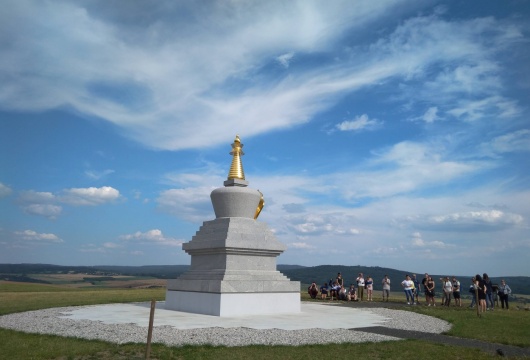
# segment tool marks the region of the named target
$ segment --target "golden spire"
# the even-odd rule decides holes
[[[228,180],[233,179],[238,179],[245,180],[243,168],[241,160],[241,156],[245,154],[242,150],[243,145],[240,140],[239,135],[236,135],[234,142],[231,146],[232,146],[232,150],[229,155],[233,155],[232,161],[228,176]]]

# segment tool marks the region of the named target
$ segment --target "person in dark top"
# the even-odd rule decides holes
[[[481,310],[483,314],[486,310],[486,285],[482,277],[478,274],[475,277],[475,283],[478,289],[478,305]]]
[[[316,298],[318,294],[318,290],[317,286],[315,282],[312,282],[308,289],[308,293],[312,299],[316,299]]]
[[[494,311],[493,292],[493,285],[487,273],[483,273],[483,280],[486,286],[486,301],[487,309],[490,310]]]
[[[328,290],[329,288],[327,283],[324,283],[320,288],[321,295],[321,299],[326,299],[328,294]]]
[[[340,271],[337,275],[336,282],[341,286],[345,285],[344,284],[344,279],[343,279],[341,274]]]
[[[429,276],[426,272],[425,275],[426,276],[422,279],[421,284],[423,286],[423,290],[425,294],[426,303],[429,304],[429,296],[427,292],[427,283],[429,280]]]

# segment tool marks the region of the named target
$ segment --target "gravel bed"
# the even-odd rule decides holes
[[[399,338],[353,330],[341,329],[326,330],[322,329],[286,330],[273,329],[260,330],[241,327],[237,328],[208,328],[185,330],[181,330],[168,326],[158,326],[154,325],[152,342],[165,344],[171,346],[196,345],[214,345],[235,346],[258,345],[294,345],[338,343],[375,342],[379,341],[398,340]],[[75,307],[64,307],[19,313],[0,316],[0,327],[26,332],[44,334],[52,334],[61,336],[102,340],[118,344],[129,343],[145,343],[147,338],[147,328],[131,324],[104,324],[98,321],[82,320],[73,320],[64,317],[64,313],[79,308]],[[450,326],[447,322],[431,317],[405,311],[373,308],[362,310],[381,315],[388,319],[383,326],[399,329],[411,330],[435,333],[439,333],[449,330]]]

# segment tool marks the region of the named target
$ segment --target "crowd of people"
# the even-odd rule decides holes
[[[374,281],[371,276],[365,276],[360,272],[354,282],[347,289],[341,273],[339,272],[336,278],[323,283],[319,288],[315,281],[308,287],[308,293],[312,298],[316,298],[320,295],[321,299],[352,301],[373,301]],[[502,308],[509,308],[509,296],[512,291],[503,278],[500,285],[494,284],[485,272],[482,276],[478,274],[472,278],[468,290],[472,298],[470,307],[479,306],[480,311],[495,310],[495,300],[500,299]],[[420,283],[415,274],[409,275],[407,274],[400,284],[405,294],[407,305],[419,305],[421,292],[425,297],[425,305],[430,306],[436,306],[435,296],[437,296],[436,281],[426,272]],[[454,299],[454,306],[462,307],[462,287],[460,282],[455,276],[451,278],[446,276],[439,279],[441,291],[441,306],[450,306]],[[382,294],[382,301],[388,302],[391,288],[391,281],[386,274],[381,282]]]

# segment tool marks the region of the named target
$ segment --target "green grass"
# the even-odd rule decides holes
[[[451,329],[447,334],[453,336],[477,339],[486,341],[523,347],[530,347],[530,314],[528,311],[512,309],[508,311],[500,309],[491,312],[490,310],[478,317],[475,309],[470,309],[466,307],[457,308],[453,307],[448,308],[439,306],[435,308],[430,307],[418,306],[419,307],[406,308],[412,311],[446,320],[453,325]]]
[[[153,343],[150,359],[270,359],[347,358],[361,356],[363,360],[382,359],[415,359],[419,358],[438,359],[486,359],[495,357],[479,350],[461,347],[454,347],[418,340],[406,340],[378,343],[314,345],[294,347],[284,346],[252,346],[228,348],[224,347],[200,346],[170,347]],[[0,358],[11,359],[73,359],[77,360],[100,359],[144,359],[145,344],[131,344],[119,345],[103,342],[46,335],[30,334],[0,328]],[[89,290],[37,284],[0,284],[0,314],[54,307],[106,303],[148,301],[153,298],[160,300],[164,299],[165,289],[111,289]],[[526,347],[530,346],[530,342],[527,338],[530,331],[530,315],[527,311],[488,312],[478,319],[475,312],[466,308],[429,308],[419,307],[403,307],[409,310],[445,319],[453,324],[450,335],[472,338]],[[391,301],[402,302],[402,296],[391,297]],[[302,292],[302,300],[308,300],[308,296]]]
[[[65,287],[35,284],[0,284],[0,315],[11,313],[55,307],[88,305],[95,304],[112,303],[135,302],[148,301],[152,299],[161,300],[165,299],[165,289],[161,288],[147,289],[74,289]]]

